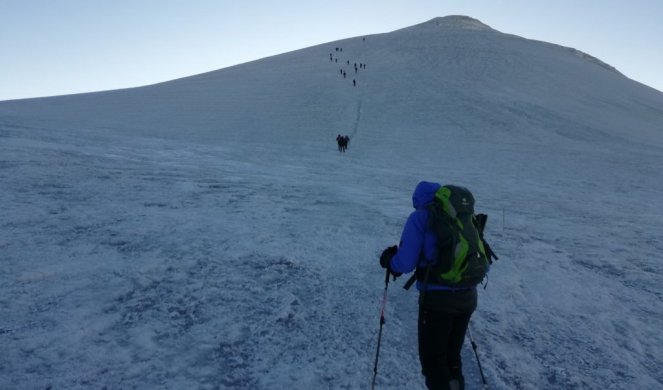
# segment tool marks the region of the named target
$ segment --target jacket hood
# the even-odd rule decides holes
[[[413,207],[416,209],[422,208],[434,200],[434,196],[437,191],[441,186],[440,184],[431,182],[421,181],[416,187],[412,196],[413,203]]]

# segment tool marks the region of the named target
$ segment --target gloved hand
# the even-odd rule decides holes
[[[380,257],[380,264],[382,268],[389,268],[390,266],[390,262],[393,257],[397,252],[399,248],[395,245],[387,248],[383,251]]]
[[[390,264],[391,260],[398,250],[398,247],[395,245],[387,248],[383,251],[380,257],[380,265],[384,268],[388,269],[389,271],[395,278],[402,275],[402,273],[394,272],[391,268]]]

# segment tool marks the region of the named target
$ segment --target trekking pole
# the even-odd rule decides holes
[[[479,358],[477,350],[477,346],[472,336],[471,329],[470,331],[469,325],[467,330],[471,343],[477,362],[481,377],[483,384],[483,388],[487,390],[488,386],[485,378]]]
[[[378,334],[377,348],[374,366],[374,374],[372,382],[372,386],[371,389],[374,390],[375,389],[375,385],[377,374],[378,359],[380,350],[382,330],[385,322],[384,312],[387,299],[387,291],[389,280],[390,272],[387,267],[385,281],[385,286],[382,304],[381,310],[380,321],[379,336]]]

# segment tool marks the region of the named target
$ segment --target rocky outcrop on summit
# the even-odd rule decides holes
[[[495,32],[499,32],[493,29],[489,26],[476,19],[462,15],[450,15],[452,16],[438,17],[434,18],[426,22],[402,29],[396,31],[402,32],[411,30],[414,31],[433,31],[456,30],[492,31]]]

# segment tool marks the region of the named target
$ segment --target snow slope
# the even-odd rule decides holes
[[[385,246],[395,243],[411,207],[411,190],[422,179],[465,185],[474,191],[479,210],[490,214],[488,237],[499,256],[471,324],[490,389],[580,389],[663,388],[662,284],[663,216],[663,94],[626,78],[599,60],[572,49],[500,33],[473,19],[458,16],[441,18],[393,32],[333,42],[213,72],[141,88],[48,98],[0,102],[0,271],[0,388],[358,389],[370,386],[384,278],[376,257]],[[416,293],[402,291],[400,279],[390,287],[377,384],[384,389],[423,388],[416,350]],[[465,371],[471,389],[481,386],[473,354],[465,348]],[[347,154],[338,154],[334,140],[338,132],[353,136]],[[354,62],[368,65],[355,73]]]

